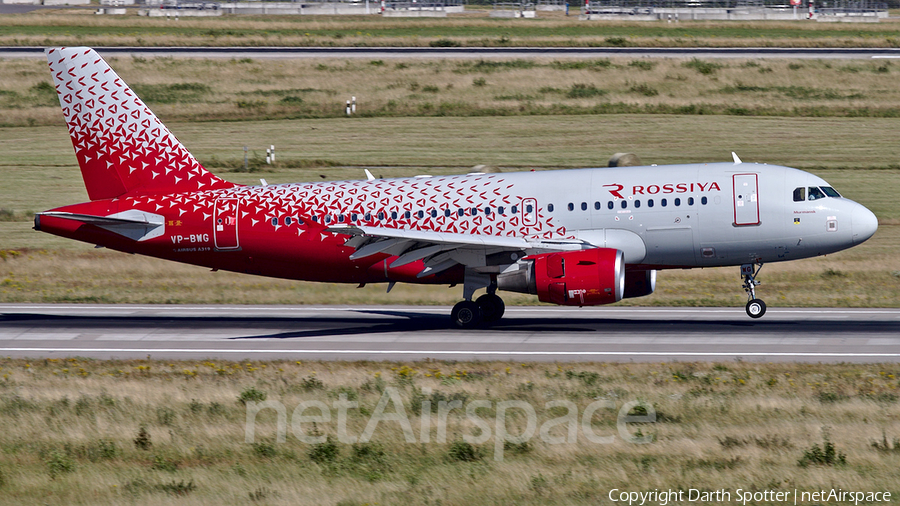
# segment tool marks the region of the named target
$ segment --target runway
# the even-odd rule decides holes
[[[666,58],[734,58],[757,59],[769,58],[792,59],[900,59],[900,49],[892,48],[711,48],[634,47],[628,48],[604,47],[579,47],[559,48],[537,47],[485,48],[376,47],[138,47],[94,47],[103,57],[124,56],[200,58],[433,58],[441,59],[490,58],[638,58],[643,57]],[[44,58],[44,47],[32,47],[0,46],[0,58]]]
[[[429,358],[449,360],[570,361],[701,361],[900,362],[900,309],[832,309],[770,308],[764,319],[750,320],[741,308],[632,308],[611,306],[592,308],[534,307],[509,307],[503,319],[493,327],[467,331],[449,329],[448,307],[369,306],[76,305],[29,304],[0,304],[0,355],[15,357],[58,357],[191,359],[418,360]]]

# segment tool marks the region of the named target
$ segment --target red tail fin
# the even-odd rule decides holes
[[[128,193],[143,194],[170,193],[225,188],[235,186],[206,171],[202,166],[92,48],[47,48],[46,53],[64,114],[90,200],[110,199]]]

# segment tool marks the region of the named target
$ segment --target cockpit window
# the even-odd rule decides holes
[[[811,201],[823,198],[827,197],[826,196],[823,191],[816,187],[808,187],[808,200]]]
[[[806,197],[806,187],[797,187],[793,192],[793,201],[798,202],[805,201]]]
[[[828,197],[839,198],[842,196],[832,187],[822,186],[824,187],[820,187],[820,188]]]

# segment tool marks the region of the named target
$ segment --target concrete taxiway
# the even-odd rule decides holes
[[[771,308],[762,320],[750,320],[741,308],[632,308],[611,306],[592,308],[534,307],[509,307],[502,321],[489,328],[465,331],[449,328],[448,307],[366,306],[88,305],[0,304],[0,355],[15,357],[61,357],[193,359],[211,358],[228,359],[418,360],[428,358],[454,360],[570,361],[707,361],[900,362],[900,309],[833,309]]]

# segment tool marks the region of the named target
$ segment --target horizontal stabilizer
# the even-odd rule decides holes
[[[65,212],[50,211],[38,214],[38,218],[43,217],[50,217],[66,219],[97,226],[104,229],[137,241],[143,241],[163,235],[165,227],[165,220],[163,216],[137,210],[131,210],[107,216],[102,216]]]
[[[106,225],[110,226],[123,225],[162,226],[162,219],[157,223],[149,221],[145,218],[127,218],[107,216],[99,216],[65,212],[54,212],[49,212],[40,213],[41,216],[49,216],[73,220],[96,225]],[[145,215],[148,213],[142,213]]]

